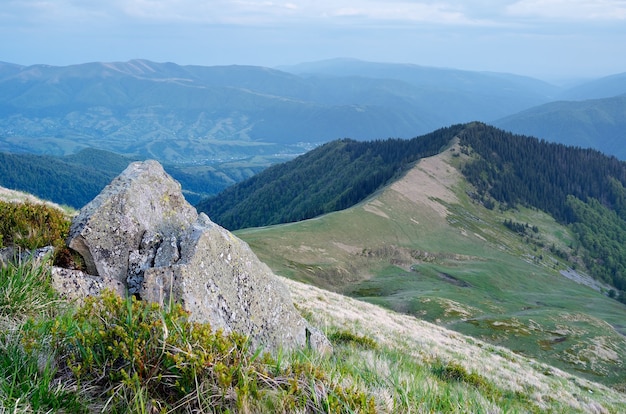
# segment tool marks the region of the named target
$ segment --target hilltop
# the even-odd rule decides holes
[[[504,145],[511,145],[511,153],[516,153],[515,142],[527,148],[530,141],[479,124],[468,126],[439,154],[419,160],[399,177],[386,184],[352,207],[299,222],[236,231],[277,274],[334,291],[420,318],[553,365],[568,372],[621,388],[626,381],[622,364],[626,353],[626,341],[623,321],[626,316],[626,307],[610,297],[614,287],[605,282],[594,282],[588,274],[594,275],[592,254],[582,245],[576,228],[532,205],[529,199],[498,199],[496,177],[506,184],[507,172],[519,177],[516,164],[488,143],[490,137]],[[490,151],[508,168],[490,177],[487,168],[482,169],[485,187],[473,186],[467,167],[481,160],[499,171],[502,165],[484,155]],[[598,168],[610,171],[611,160],[598,153],[572,149],[574,153],[586,157],[588,164],[578,161],[576,166],[592,177],[595,170],[590,160],[598,160]],[[551,145],[563,156],[571,149],[535,140],[538,150],[549,157]],[[476,140],[470,147],[472,132],[486,144],[482,149]],[[612,181],[601,178],[598,189],[609,188]],[[509,196],[524,193],[507,186]],[[615,172],[623,171],[623,164],[615,160]],[[535,176],[534,187],[541,189],[541,180]],[[544,168],[528,157],[525,162]]]

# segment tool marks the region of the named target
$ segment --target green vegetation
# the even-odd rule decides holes
[[[390,139],[383,141],[362,142],[346,139],[328,143],[289,162],[271,167],[243,182],[228,188],[218,195],[203,201],[198,205],[198,209],[205,212],[217,223],[232,230],[298,221],[349,207],[364,199],[407,170],[412,163],[423,157],[436,154],[462,129],[461,125],[441,129],[425,136],[408,140]]]
[[[163,308],[131,298],[123,299],[108,292],[101,297],[88,298],[81,307],[56,301],[26,311],[30,319],[14,318],[2,308],[0,336],[0,411],[85,413],[90,412],[245,412],[249,413],[276,412],[364,413],[443,412],[461,413],[491,411],[518,412],[584,412],[588,408],[601,406],[615,413],[626,407],[609,391],[591,383],[576,384],[575,378],[562,384],[550,378],[553,397],[536,400],[541,384],[516,391],[514,384],[496,382],[453,360],[426,359],[413,355],[399,336],[393,345],[372,340],[369,327],[360,336],[344,328],[328,327],[335,353],[327,357],[305,350],[273,356],[250,350],[246,338],[236,334],[225,335],[204,324],[192,323],[178,305]],[[30,278],[33,292],[48,283],[42,266],[7,270],[2,279],[20,277],[16,272],[35,272],[38,276]],[[5,294],[4,286],[0,286],[0,295],[12,299],[9,309],[23,308],[23,298]],[[582,389],[594,392],[575,400],[570,393]],[[530,366],[517,360],[518,369],[531,370]]]
[[[484,202],[494,198],[504,208],[520,205],[533,207],[547,212],[564,224],[570,224],[577,237],[577,244],[584,249],[583,259],[591,274],[621,290],[626,289],[626,208],[626,163],[604,155],[595,150],[567,147],[561,144],[548,143],[534,138],[515,135],[481,124],[472,124],[460,134],[463,151],[475,153],[475,159],[463,166],[463,173],[478,191],[478,198]]]
[[[5,202],[0,200],[0,247],[7,245],[15,245],[25,249],[34,249],[50,245],[59,247],[64,244],[64,240],[69,232],[70,222],[64,213],[56,208],[40,204]]]
[[[590,95],[595,95],[595,89],[589,94],[583,94],[567,101],[561,100],[534,107],[506,117],[495,122],[498,127],[515,133],[544,138],[550,141],[586,148],[591,147],[626,161],[626,149],[623,144],[623,132],[626,128],[626,120],[624,113],[626,106],[626,98],[623,79],[614,78],[614,83],[604,86],[607,97],[602,99],[590,99]]]
[[[457,145],[438,155],[422,160],[405,176],[354,207],[310,220],[276,226],[240,230],[235,233],[247,242],[259,257],[278,274],[418,317],[495,345],[501,345],[574,374],[617,387],[626,384],[622,361],[626,358],[626,307],[608,297],[608,288],[585,276],[585,265],[576,251],[578,239],[571,229],[540,210],[520,205],[502,210],[498,201],[490,211],[478,201],[475,188],[464,180],[458,169],[471,159]],[[579,281],[595,288],[574,282],[561,275],[574,267],[578,269]],[[503,223],[516,223],[526,234],[511,231]]]
[[[6,153],[0,152],[0,186],[33,194],[41,198],[79,209],[90,201],[115,177],[120,173],[135,159],[93,148],[85,148],[73,155],[61,156]],[[209,195],[217,193],[232,184],[250,177],[273,163],[291,158],[272,155],[253,157],[240,160],[236,163],[231,161],[186,166],[182,165],[164,165],[164,169],[175,179],[180,182],[185,196],[190,203],[195,203]]]
[[[106,412],[166,413],[173,412],[247,412],[392,413],[427,412],[586,412],[591,406],[617,413],[626,408],[614,391],[575,378],[564,380],[542,375],[541,383],[526,384],[522,389],[508,378],[482,375],[466,365],[468,359],[453,352],[442,354],[448,347],[444,340],[430,350],[423,345],[413,346],[412,334],[424,338],[433,333],[423,327],[421,332],[403,323],[403,328],[389,331],[398,322],[391,313],[387,319],[378,319],[381,309],[360,310],[347,298],[320,292],[298,300],[299,308],[318,326],[325,326],[334,348],[333,355],[319,355],[307,349],[273,355],[251,350],[245,337],[212,330],[209,325],[192,322],[179,305],[173,304],[164,308],[129,297],[125,299],[108,292],[99,297],[88,298],[82,304],[62,302],[51,287],[47,264],[30,262],[0,268],[0,412],[58,412],[73,413]],[[459,337],[454,349],[472,349],[489,359],[504,355],[524,371],[515,381],[526,381],[535,368],[503,350],[491,351]],[[340,308],[361,316],[363,325],[346,329],[346,321],[340,312],[323,322],[320,318],[329,316],[328,301],[338,301]],[[304,285],[291,292],[302,295]],[[590,393],[574,399],[575,393]]]
[[[0,185],[7,188],[24,191],[36,195],[41,198],[77,208],[81,207],[95,197],[110,181],[116,173],[98,170],[96,166],[103,165],[99,163],[94,164],[90,167],[70,164],[57,157],[37,155],[0,153]]]

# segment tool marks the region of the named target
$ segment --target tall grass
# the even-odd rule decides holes
[[[46,272],[37,266],[23,265],[2,272],[32,282],[23,295],[6,295],[6,286],[14,290],[15,282],[3,284],[0,293],[5,295],[4,316],[15,321],[0,330],[0,412],[59,412],[76,413],[93,412],[128,413],[267,413],[372,413],[489,412],[493,413],[560,412],[584,412],[590,405],[578,409],[546,396],[538,399],[533,389],[512,391],[453,358],[416,358],[413,350],[407,353],[401,340],[396,345],[380,341],[366,332],[327,325],[326,332],[335,347],[332,356],[321,355],[307,349],[270,355],[250,348],[246,337],[212,330],[209,325],[192,323],[179,305],[163,308],[131,298],[121,298],[111,293],[88,299],[78,308],[69,305],[59,308],[52,295],[40,302],[32,300],[38,288],[47,292]],[[608,404],[597,406],[600,411],[619,412],[626,405]],[[26,322],[22,314],[30,315]]]
[[[53,308],[53,304],[57,303],[56,294],[50,283],[49,270],[38,261],[33,260],[29,260],[24,263],[9,263],[5,266],[0,268],[0,317],[7,318],[22,319],[31,316],[35,316],[45,312]]]

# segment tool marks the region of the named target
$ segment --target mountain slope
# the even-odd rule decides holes
[[[440,408],[430,408],[443,412],[540,412],[619,412],[626,409],[625,394],[533,360],[510,350],[468,337],[413,317],[396,313],[368,303],[287,279],[282,280],[289,288],[295,303],[302,312],[308,315],[316,326],[339,327],[357,335],[375,339],[382,348],[390,348],[392,353],[376,353],[353,345],[351,354],[340,357],[348,359],[357,372],[364,370],[368,377],[380,373],[387,379],[377,386],[376,396],[387,402],[396,398],[414,404],[407,407],[388,404],[381,412],[411,412],[418,406],[424,409],[430,405],[424,401],[441,398]],[[427,378],[420,372],[422,367],[430,365],[434,363],[457,364],[469,372],[476,373],[495,385],[510,403],[508,407],[467,406],[473,401],[471,395],[476,384],[465,383],[461,374],[456,379],[458,388],[450,393],[450,400],[462,395],[455,408],[445,406],[445,397],[438,397],[438,393],[444,393],[441,382]],[[383,384],[390,384],[391,390],[386,389]],[[514,401],[522,401],[517,408]],[[492,398],[485,394],[487,401]]]
[[[425,136],[407,140],[390,139],[385,141],[361,142],[350,140],[334,141],[309,152],[289,162],[271,167],[248,180],[234,185],[216,196],[202,201],[197,207],[222,225],[232,230],[247,227],[254,227],[301,220],[348,207],[360,201],[375,191],[395,176],[402,173],[409,164],[420,158],[437,153],[459,132],[461,125],[441,129]]]
[[[580,258],[584,249],[576,246],[577,235],[540,210],[519,205],[515,209],[485,208],[476,196],[478,192],[464,177],[461,171],[477,157],[462,146],[462,132],[456,145],[438,155],[423,159],[401,178],[354,207],[297,223],[238,231],[237,235],[247,241],[258,256],[279,274],[352,296],[430,321],[549,363],[567,371],[619,387],[626,383],[623,361],[626,356],[626,306],[606,296],[612,287],[591,281]],[[506,222],[519,223],[522,230],[510,230]]]
[[[626,148],[624,144],[626,125],[626,95],[621,95],[608,98],[579,101],[563,101],[544,104],[495,121],[494,125],[515,133],[540,137],[551,141],[579,147],[596,149],[624,160],[626,159]]]
[[[0,185],[11,189],[25,191],[39,197],[76,208],[80,208],[92,199],[116,176],[127,167],[133,159],[103,150],[87,148],[75,154],[60,157],[47,155],[4,153],[0,152]],[[191,202],[197,202],[208,195],[217,193],[233,183],[248,178],[266,167],[267,160],[263,160],[255,165],[254,160],[250,160],[245,167],[229,162],[213,166],[188,166],[164,165],[165,170],[182,184],[184,196]]]

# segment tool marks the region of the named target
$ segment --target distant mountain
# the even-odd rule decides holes
[[[564,101],[554,102],[531,108],[516,114],[497,120],[493,124],[503,129],[517,133],[539,137],[547,140],[585,148],[594,148],[608,154],[613,155],[626,161],[626,94],[608,98],[579,101]]]
[[[620,95],[626,94],[626,72],[590,81],[564,91],[558,95],[558,100],[583,100],[607,98],[614,97]]]
[[[401,81],[415,86],[446,90],[452,90],[496,96],[519,95],[518,99],[541,100],[551,99],[560,92],[560,88],[556,86],[540,80],[524,76],[504,73],[468,71],[455,69],[430,67],[411,64],[370,62],[353,59],[338,58],[289,66],[282,66],[278,69],[300,75],[318,75],[338,77],[346,77],[355,76],[376,79],[391,79]]]
[[[404,64],[369,62],[353,59],[331,59],[327,60],[280,67],[280,69],[302,76],[318,77],[349,78],[353,77],[392,80],[413,86],[409,90],[420,98],[430,111],[441,114],[441,123],[432,126],[431,130],[442,125],[477,120],[487,121],[498,118],[497,113],[513,113],[521,109],[533,106],[533,102],[549,102],[560,92],[560,88],[539,80],[517,75],[502,73],[466,71],[454,69],[428,67],[411,64]],[[421,134],[426,131],[414,131]]]
[[[0,62],[0,151],[68,155],[87,147],[103,149],[136,158],[154,158],[166,163],[203,164],[261,156],[291,156],[302,153],[313,144],[346,137],[359,140],[392,137],[410,137],[458,122],[496,119],[548,101],[557,91],[555,87],[536,80],[510,75],[461,71],[404,65],[392,65],[352,62],[358,69],[300,75],[263,67],[245,66],[180,66],[173,63],[158,63],[142,60],[135,60],[123,63],[90,63],[61,67],[45,65],[21,66]]]

